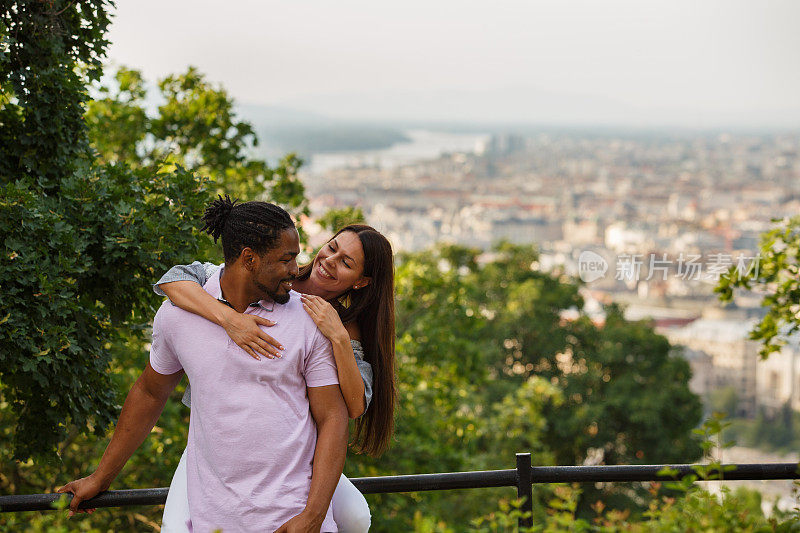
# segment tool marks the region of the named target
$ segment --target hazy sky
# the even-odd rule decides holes
[[[476,1],[466,0],[339,0],[225,1],[119,0],[110,35],[110,60],[141,69],[150,80],[195,65],[242,102],[285,106],[351,119],[484,120],[574,124],[675,125],[706,127],[734,125],[800,127],[800,2],[761,0],[629,0]]]

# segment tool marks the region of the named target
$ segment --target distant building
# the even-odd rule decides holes
[[[538,217],[523,218],[521,217],[511,217],[501,220],[497,220],[493,225],[491,231],[492,236],[498,240],[505,240],[517,244],[524,244],[537,243],[560,240],[562,236],[562,231],[561,224],[552,222],[544,218]]]
[[[692,372],[692,376],[689,383],[690,390],[703,398],[707,398],[709,393],[714,389],[714,375],[713,358],[705,352],[701,350],[694,350],[684,346],[682,353],[684,357],[689,362]]]
[[[800,411],[800,348],[797,337],[793,337],[779,352],[771,354],[768,359],[759,361],[756,370],[756,394],[758,407],[770,414],[778,412],[784,405],[789,404],[795,411]]]
[[[526,138],[522,136],[509,134],[500,134],[498,135],[493,135],[486,146],[485,151],[488,155],[506,155],[525,150],[526,146]]]
[[[582,220],[571,219],[567,220],[563,223],[563,239],[576,246],[601,243],[601,230],[597,220],[582,219]]]
[[[604,242],[605,246],[611,250],[621,253],[641,253],[652,248],[654,234],[649,231],[641,225],[630,225],[623,222],[616,222],[609,225],[605,231]]]
[[[683,346],[687,349],[685,353],[695,375],[692,381],[693,392],[707,398],[709,391],[725,387],[733,387],[738,393],[737,417],[754,417],[757,411],[757,380],[759,343],[749,339],[748,333],[755,323],[755,319],[711,318],[703,317],[683,327],[664,332],[671,343]]]

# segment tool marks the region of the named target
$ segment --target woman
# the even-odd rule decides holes
[[[392,251],[388,239],[368,225],[350,225],[340,230],[317,254],[311,263],[301,268],[292,288],[299,293],[304,307],[324,335],[331,341],[341,389],[351,418],[356,418],[354,444],[359,452],[377,456],[387,448],[392,431],[395,400],[394,369],[394,301]],[[259,327],[273,325],[267,320],[252,314],[242,314],[203,291],[202,286],[218,266],[196,262],[191,265],[173,267],[154,286],[154,290],[185,310],[198,314],[223,327],[234,342],[255,358],[280,356],[281,344]],[[333,516],[340,531],[352,532],[368,531],[370,523],[369,507],[363,496],[343,474],[332,499]],[[162,532],[185,531],[188,515],[185,451],[171,483],[164,514]],[[189,406],[190,390],[188,386],[183,402]]]

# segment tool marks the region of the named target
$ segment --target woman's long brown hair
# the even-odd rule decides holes
[[[345,324],[355,321],[359,328],[365,360],[371,364],[373,372],[373,396],[369,407],[364,415],[356,420],[354,443],[357,452],[377,456],[386,451],[393,432],[396,399],[395,380],[395,341],[394,278],[393,260],[391,245],[383,235],[369,225],[356,224],[343,227],[334,237],[346,231],[354,232],[358,236],[364,251],[364,276],[371,278],[371,282],[360,290],[349,290],[344,296],[349,295],[350,304],[346,308],[336,299],[331,302]],[[309,278],[313,262],[300,268],[298,279],[303,280]]]

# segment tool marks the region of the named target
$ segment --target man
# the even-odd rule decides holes
[[[347,436],[347,412],[339,387],[331,346],[303,309],[297,293],[291,293],[291,282],[298,271],[299,236],[288,214],[279,207],[259,201],[235,205],[228,197],[214,201],[204,212],[205,230],[222,241],[226,265],[205,284],[206,291],[241,312],[255,313],[276,323],[269,333],[285,347],[280,358],[255,360],[233,343],[221,327],[165,302],[155,316],[150,362],[127,396],[115,432],[95,472],[58,490],[75,494],[69,508],[75,513],[80,502],[107,489],[156,422],[171,391],[186,372],[192,385],[191,413],[187,451],[188,491],[192,532],[215,531],[337,531],[328,507],[343,467]]]

